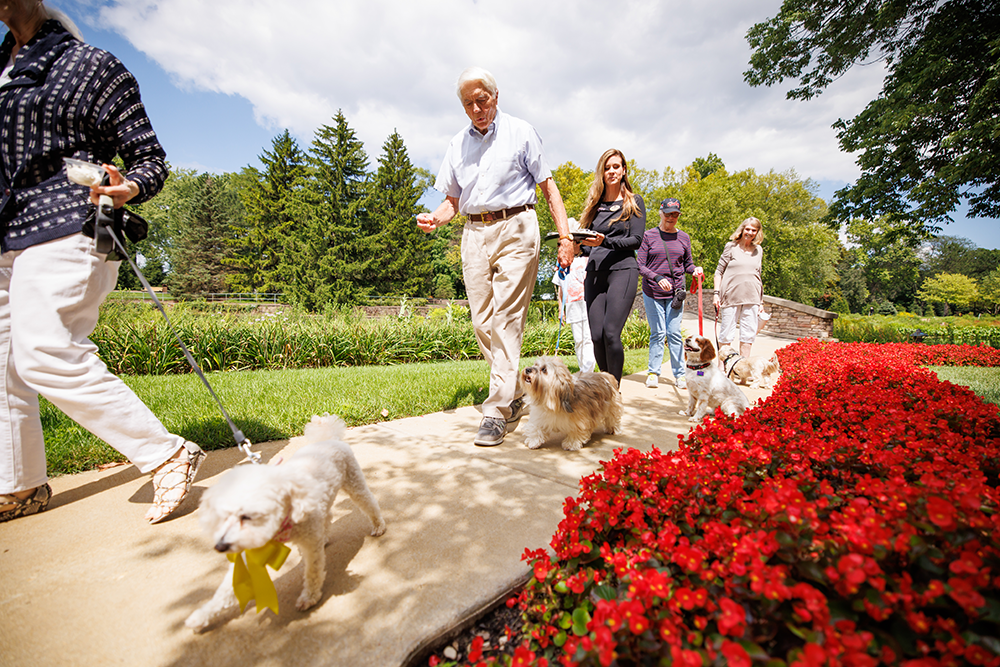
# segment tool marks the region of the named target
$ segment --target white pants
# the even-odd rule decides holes
[[[471,317],[479,347],[490,367],[490,392],[482,407],[483,417],[510,418],[510,402],[520,397],[518,378],[521,347],[527,314],[538,271],[540,236],[535,210],[528,210],[508,219],[489,223],[465,222],[462,243],[463,276],[470,305]]]
[[[739,305],[741,306],[721,307],[719,318],[719,345],[735,345],[738,350],[740,342],[750,344],[754,342],[758,329],[758,321],[759,305]],[[739,340],[734,341],[737,323],[739,327]]]
[[[586,319],[570,323],[575,344],[575,350],[580,370],[584,372],[593,372],[596,365],[596,361],[593,342],[591,336],[589,321]]]
[[[87,338],[96,326],[100,304],[115,286],[120,262],[108,262],[94,251],[94,240],[77,234],[19,251],[9,251],[0,255],[0,368],[4,373],[4,389],[0,413],[0,495],[30,489],[47,482],[45,449],[38,402],[39,393],[82,426],[126,456],[141,472],[149,472],[163,463],[186,442],[179,436],[170,434],[132,390],[110,372],[96,354],[96,346]]]

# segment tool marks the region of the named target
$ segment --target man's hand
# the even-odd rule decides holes
[[[560,240],[558,248],[558,258],[559,264],[563,267],[568,267],[571,265],[575,255],[575,243],[570,239],[564,239]]]
[[[426,233],[434,232],[438,226],[432,213],[421,213],[416,216],[417,227]]]
[[[433,213],[421,213],[416,216],[416,223],[419,229],[427,233],[434,231],[448,222],[454,217],[458,210],[458,197],[446,197]]]

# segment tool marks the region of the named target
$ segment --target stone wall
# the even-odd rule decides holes
[[[831,339],[834,319],[838,317],[837,313],[823,310],[792,301],[764,295],[764,308],[772,317],[761,333],[778,337],[796,339],[806,337],[822,339]],[[712,303],[714,290],[704,289],[703,294],[703,311],[704,321],[714,323],[715,313]],[[686,314],[697,316],[698,303],[696,294],[689,294],[684,306]],[[638,292],[633,309],[644,317],[645,313],[641,291]]]

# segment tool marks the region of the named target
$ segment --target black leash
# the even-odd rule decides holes
[[[102,227],[111,237],[121,256],[125,258],[163,316],[181,347],[188,362],[208,390],[226,421],[238,446],[252,463],[259,464],[261,455],[252,451],[250,442],[232,420],[191,353],[180,337],[178,331],[171,321],[148,281],[126,250],[123,243],[115,232],[113,224],[100,224],[104,221],[99,221],[95,226],[95,232]]]
[[[720,309],[717,304],[715,307],[715,315],[714,324],[715,338],[716,350],[719,351],[720,347],[718,337],[718,321],[720,314]]]

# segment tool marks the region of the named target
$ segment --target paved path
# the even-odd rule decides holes
[[[295,551],[275,578],[281,614],[247,612],[214,630],[196,636],[182,625],[188,614],[209,598],[226,571],[227,563],[200,531],[196,509],[198,497],[242,457],[233,449],[210,453],[188,500],[175,518],[154,527],[142,520],[152,496],[151,483],[131,466],[52,479],[55,495],[47,512],[0,525],[0,666],[182,666],[211,665],[384,667],[398,665],[424,641],[499,598],[528,573],[520,558],[525,548],[545,547],[561,519],[563,499],[576,493],[578,480],[611,458],[616,447],[673,449],[690,425],[678,412],[688,396],[668,384],[647,390],[642,373],[623,378],[622,391],[626,408],[621,435],[596,438],[580,452],[564,452],[555,441],[536,451],[526,449],[516,428],[498,448],[477,448],[471,443],[480,419],[478,406],[350,429],[347,436],[382,507],[389,528],[382,538],[370,538],[366,518],[342,495],[335,506],[335,538],[326,550],[328,574],[321,603],[305,613],[294,609],[303,569]],[[792,341],[761,336],[753,349],[757,354],[769,353]],[[266,459],[289,454],[284,441],[255,445]],[[745,389],[752,402],[769,392]],[[688,330],[697,330],[697,321],[684,323]]]

